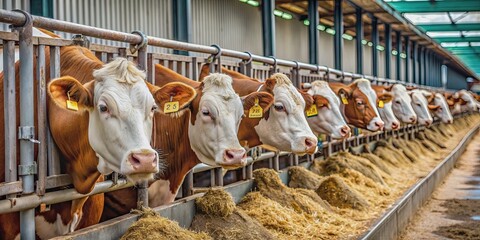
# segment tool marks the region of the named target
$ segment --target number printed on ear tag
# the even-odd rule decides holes
[[[169,113],[178,112],[179,110],[179,102],[177,101],[173,101],[175,102],[166,102],[164,106],[164,113]]]
[[[312,105],[306,112],[307,117],[311,117],[319,115],[318,114],[318,110],[316,104],[312,104]]]
[[[70,100],[66,100],[66,105],[67,109],[74,111],[78,111],[78,103],[75,101]]]
[[[381,99],[378,104],[379,109],[380,108],[383,108],[384,107],[384,103]]]
[[[255,99],[255,105],[249,109],[249,118],[262,118],[263,116],[263,109],[259,104],[259,100],[257,99]]]

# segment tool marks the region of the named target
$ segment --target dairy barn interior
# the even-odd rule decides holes
[[[0,0],[1,80],[3,108],[0,114],[2,142],[0,166],[0,239],[420,239],[480,239],[479,161],[480,88],[480,0],[103,0]]]

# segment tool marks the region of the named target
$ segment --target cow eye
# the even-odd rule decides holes
[[[208,109],[204,109],[203,108],[202,113],[204,116],[209,116],[210,114],[209,110]]]
[[[419,108],[421,105],[420,103],[416,103],[416,104]]]
[[[284,106],[280,104],[278,105],[274,105],[274,108],[275,110],[281,112],[279,111],[284,111]]]
[[[152,112],[156,111],[158,108],[158,106],[157,105],[153,105],[151,109]]]
[[[363,105],[363,102],[361,101],[357,101],[357,106],[359,106]]]
[[[108,107],[106,105],[102,104],[100,106],[99,104],[99,109],[101,113],[105,113],[108,112]]]
[[[397,101],[394,102],[397,104],[401,104],[401,102],[397,100]]]

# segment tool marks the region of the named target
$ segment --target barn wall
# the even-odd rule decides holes
[[[275,17],[275,23],[276,27],[275,31],[276,49],[276,54],[278,58],[290,60],[294,60],[307,63],[309,62],[308,33],[308,27],[303,24],[304,23],[295,19],[289,20],[282,19],[284,18]],[[262,41],[260,37],[260,43]],[[261,26],[261,21],[259,25]]]
[[[467,89],[467,87],[466,76],[463,75],[452,68],[450,67],[448,67],[447,72],[447,88],[450,89]]]
[[[333,35],[327,33],[320,30],[319,35],[319,65],[326,66],[332,68],[334,67],[334,39]]]
[[[372,75],[372,48],[367,45],[363,45],[363,54],[364,54],[363,59],[364,61],[363,66],[364,72],[362,72],[366,75]]]
[[[344,48],[343,51],[343,59],[342,57],[343,63],[343,70],[349,72],[355,72],[356,70],[356,45],[354,40],[349,40],[343,39]]]

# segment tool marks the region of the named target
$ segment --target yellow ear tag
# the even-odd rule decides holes
[[[306,112],[307,117],[311,117],[319,115],[318,114],[318,112],[316,104],[312,104],[312,105]]]
[[[249,118],[262,118],[263,116],[263,110],[261,106],[259,105],[259,101],[257,97],[255,100],[255,105],[249,109]]]
[[[70,99],[70,94],[68,91],[67,94],[68,100],[66,100],[66,105],[67,109],[74,111],[78,111],[78,102],[71,100]]]
[[[380,108],[383,108],[384,107],[384,103],[381,99],[378,104],[379,109]]]
[[[348,103],[348,101],[344,94],[341,94],[341,100],[344,105],[347,105]]]
[[[179,110],[179,102],[177,101],[171,101],[173,100],[173,96],[170,96],[170,102],[166,102],[164,106],[164,113],[169,113],[178,112]]]

